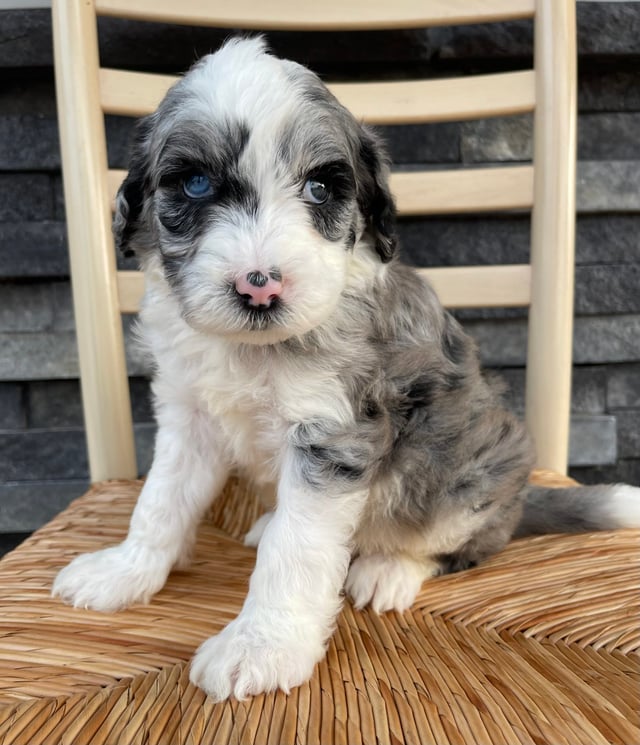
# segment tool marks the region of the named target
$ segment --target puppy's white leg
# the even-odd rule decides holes
[[[345,588],[351,597],[356,608],[361,609],[370,603],[374,611],[380,613],[391,610],[404,611],[412,605],[424,580],[437,575],[440,571],[440,566],[436,561],[425,559],[417,559],[405,554],[386,555],[379,553],[356,557],[349,570]]]
[[[199,649],[192,664],[191,680],[218,701],[234,694],[238,699],[278,688],[287,691],[309,679],[315,665],[323,656],[341,604],[340,593],[347,573],[350,557],[350,543],[366,492],[332,493],[311,487],[302,480],[293,455],[289,455],[278,490],[278,504],[272,518],[266,526],[258,547],[256,567],[251,579],[249,592],[240,615],[218,635],[207,640]]]
[[[258,518],[251,528],[246,534],[244,538],[244,544],[250,547],[257,548],[267,526],[273,517],[273,511],[269,511]]]
[[[215,426],[205,414],[191,407],[173,404],[163,406],[158,413],[159,427],[153,464],[132,515],[128,536],[122,544],[100,551],[79,556],[59,573],[54,583],[52,594],[73,605],[104,611],[114,611],[138,602],[146,602],[163,586],[170,571],[176,564],[183,565],[195,540],[197,526],[212,499],[224,485],[228,472]]]

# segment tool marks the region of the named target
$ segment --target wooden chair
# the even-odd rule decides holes
[[[396,28],[533,18],[535,37],[535,69],[451,80],[339,84],[331,89],[356,115],[373,124],[428,122],[534,112],[535,141],[533,165],[451,171],[395,173],[392,182],[401,215],[532,209],[531,264],[430,270],[428,274],[447,306],[530,306],[526,417],[538,447],[538,481],[565,485],[570,395],[573,278],[576,69],[574,1],[563,0],[370,0],[366,3],[235,0],[54,0],[53,16],[59,115],[71,264],[92,489],[0,563],[0,743],[389,743],[640,743],[636,691],[631,680],[639,634],[633,613],[637,535],[630,531],[521,540],[477,569],[427,582],[410,612],[381,616],[346,605],[326,657],[310,682],[286,696],[280,693],[214,705],[188,682],[188,662],[199,643],[227,623],[240,609],[255,555],[238,540],[260,509],[245,485],[232,480],[202,529],[192,569],[175,573],[153,602],[111,616],[70,608],[48,597],[54,574],[77,553],[116,543],[124,537],[138,489],[120,313],[135,313],[143,288],[139,273],[117,271],[110,225],[112,198],[124,173],[107,171],[104,113],[138,116],[153,110],[173,78],[100,68],[95,15],[250,29],[357,29]]]

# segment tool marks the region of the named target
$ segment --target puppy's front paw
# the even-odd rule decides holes
[[[356,608],[361,609],[370,603],[374,611],[380,613],[391,610],[403,611],[411,606],[424,580],[437,574],[440,566],[428,560],[420,561],[404,555],[394,555],[372,554],[357,557],[351,565],[345,586],[346,591],[351,597]]]
[[[107,612],[117,611],[138,602],[145,603],[164,585],[170,568],[163,553],[125,541],[119,545],[96,552],[80,555],[58,573],[53,585],[52,595],[76,607],[82,607]]]
[[[259,630],[250,617],[246,617],[241,614],[220,633],[204,642],[198,650],[192,662],[190,674],[191,682],[200,687],[214,700],[221,701],[233,695],[240,701],[249,696],[280,689],[286,692],[308,680],[311,676],[315,665],[324,655],[325,648],[322,640],[309,633],[306,640],[294,629],[287,640],[286,630],[278,629],[279,633],[271,637],[263,628]]]

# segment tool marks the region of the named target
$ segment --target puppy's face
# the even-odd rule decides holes
[[[371,135],[335,100],[315,75],[299,65],[268,55],[260,38],[229,41],[219,52],[204,58],[169,92],[156,113],[141,122],[128,176],[119,192],[114,231],[120,249],[137,252],[146,267],[160,267],[186,321],[199,331],[229,336],[248,343],[273,343],[309,331],[331,316],[348,281],[352,252],[366,250],[379,261],[388,262],[394,250],[393,206],[386,183],[387,165]]]

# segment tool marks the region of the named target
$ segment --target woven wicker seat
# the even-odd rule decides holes
[[[640,609],[638,531],[626,531],[520,540],[479,568],[427,582],[410,612],[380,615],[346,604],[325,658],[310,681],[287,696],[280,692],[241,702],[210,703],[188,680],[188,662],[198,644],[233,618],[242,604],[256,553],[237,540],[256,516],[258,506],[241,484],[231,482],[200,534],[194,563],[190,571],[174,573],[152,603],[112,615],[70,608],[48,597],[54,573],[76,553],[108,545],[124,538],[140,482],[106,482],[95,487],[0,563],[0,743],[54,744],[59,743],[198,743],[349,743],[454,743],[510,745],[516,743],[629,744],[640,742],[637,683]],[[536,480],[563,484],[563,480],[538,473]]]
[[[93,488],[0,562],[0,742],[32,745],[262,743],[330,744],[419,743],[470,745],[638,743],[639,537],[637,530],[519,540],[476,569],[427,581],[410,611],[380,615],[345,604],[326,655],[309,682],[294,691],[214,704],[189,682],[188,664],[199,644],[229,622],[241,608],[256,555],[240,538],[259,514],[258,502],[243,483],[231,481],[200,532],[193,567],[171,575],[165,588],[147,604],[112,615],[68,607],[49,597],[54,574],[77,554],[117,543],[124,537],[141,482],[129,480],[136,472],[120,314],[135,312],[143,284],[136,272],[116,271],[108,205],[124,173],[107,170],[103,113],[138,116],[152,110],[172,78],[99,68],[96,14],[236,28],[334,29],[401,28],[534,17],[536,32],[536,69],[461,79],[333,87],[336,94],[360,117],[372,123],[426,122],[535,111],[534,166],[395,174],[392,182],[401,215],[533,208],[531,264],[430,270],[428,274],[448,306],[530,306],[526,419],[538,445],[539,466],[565,472],[570,398],[575,141],[575,24],[573,0],[370,0],[366,3],[301,3],[297,0],[206,0],[54,0],[54,41],[67,216],[89,456]],[[567,479],[550,471],[536,471],[532,480],[561,486]]]

